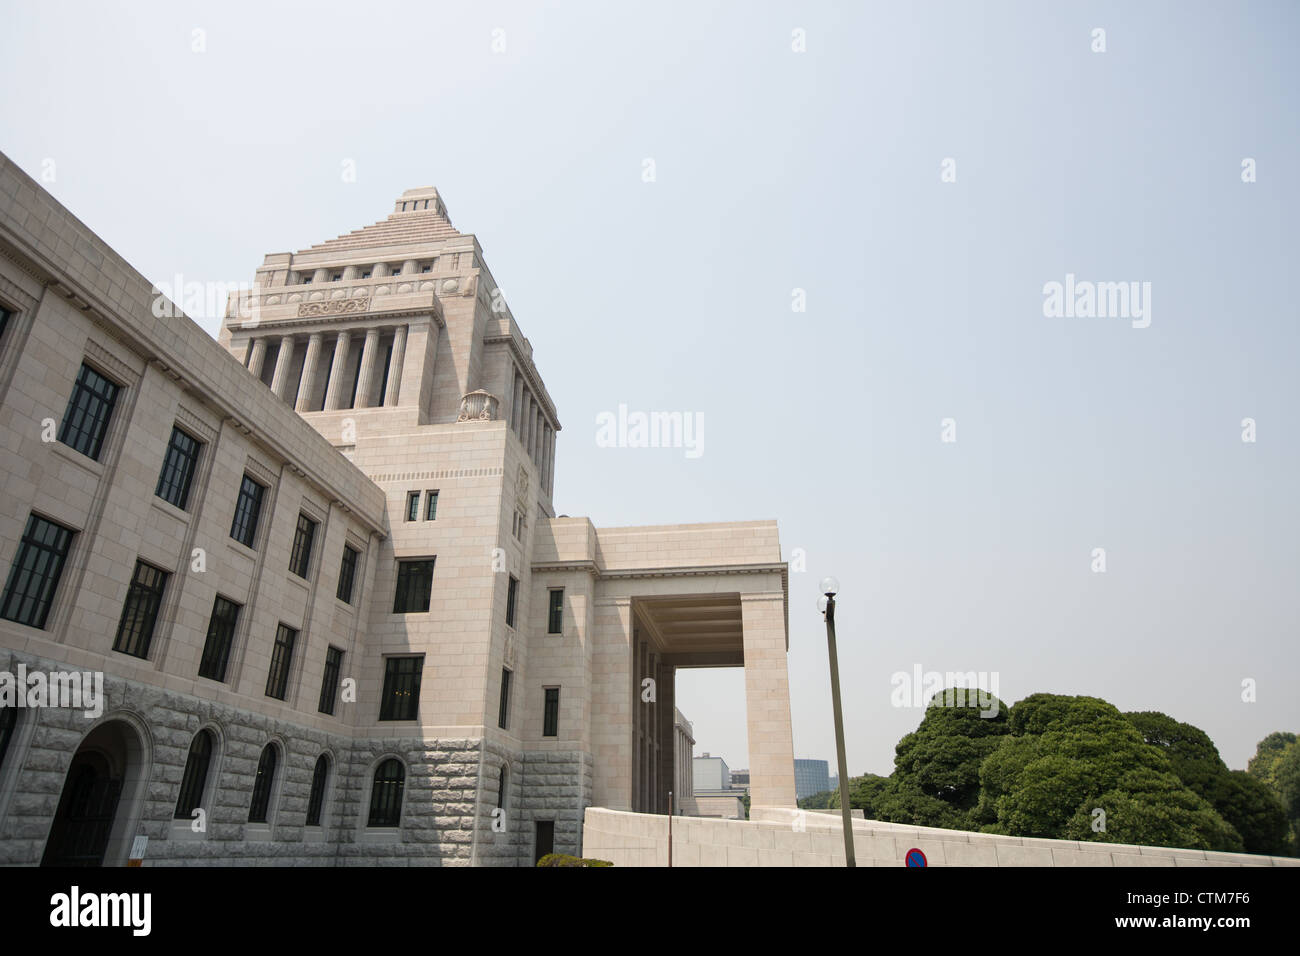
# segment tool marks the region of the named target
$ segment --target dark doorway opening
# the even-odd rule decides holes
[[[74,759],[70,768],[42,861],[42,866],[83,867],[102,866],[112,829],[123,784],[122,776],[114,774],[109,762],[104,755],[96,752],[80,752]]]
[[[535,821],[535,850],[534,865],[544,856],[554,852],[554,821]]]

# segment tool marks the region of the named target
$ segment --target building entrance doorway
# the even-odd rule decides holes
[[[121,721],[111,721],[96,728],[82,741],[70,765],[42,859],[42,866],[96,867],[105,865],[106,856],[120,856],[110,851],[122,842],[128,828],[120,817],[123,791],[142,779],[139,743],[134,731]],[[111,858],[109,864],[125,862]]]

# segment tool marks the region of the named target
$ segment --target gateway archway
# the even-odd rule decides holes
[[[141,789],[147,777],[146,750],[140,732],[124,719],[113,719],[100,724],[88,733],[79,746],[70,764],[42,860],[42,866],[87,867],[125,864],[138,811]]]

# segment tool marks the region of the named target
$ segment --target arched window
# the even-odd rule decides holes
[[[404,768],[397,758],[387,758],[375,770],[371,795],[368,826],[373,827],[398,827],[400,823],[402,799],[404,784]]]
[[[329,764],[327,755],[321,754],[316,763],[311,786],[306,821],[306,826],[320,826],[322,813],[326,792]]]
[[[174,815],[176,819],[192,819],[194,810],[200,808],[214,747],[213,734],[207,730],[200,730],[193,739],[189,751]]]
[[[264,749],[258,764],[248,819],[249,823],[266,823],[277,761],[276,747],[269,743]]]

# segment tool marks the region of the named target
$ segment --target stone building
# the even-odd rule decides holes
[[[381,222],[298,252],[267,255],[250,288],[234,295],[215,341],[11,162],[0,155],[0,482],[0,577],[0,863],[122,864],[146,836],[145,865],[260,862],[529,865],[547,849],[580,854],[586,806],[665,813],[677,766],[676,668],[744,665],[755,805],[795,806],[788,689],[786,568],[773,521],[596,529],[588,519],[555,515],[553,485],[560,420],[519,326],[499,294],[475,236],[454,229],[436,189],[407,190]],[[102,699],[36,699],[33,674],[67,691],[102,680]]]

